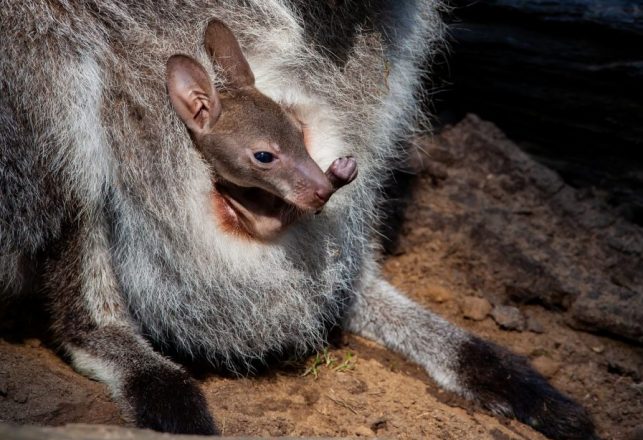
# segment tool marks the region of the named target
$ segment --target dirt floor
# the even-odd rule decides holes
[[[550,301],[514,301],[504,292],[490,292],[481,280],[502,278],[501,270],[476,258],[463,258],[462,247],[471,246],[466,231],[445,236],[436,225],[436,214],[450,203],[460,203],[457,197],[443,197],[444,183],[458,173],[442,173],[430,169],[422,174],[412,188],[412,199],[396,254],[383,260],[385,276],[417,302],[476,334],[494,341],[528,357],[553,384],[583,404],[593,416],[603,439],[618,440],[643,439],[643,349],[630,336],[626,339],[595,335],[569,327],[573,320],[567,300],[565,307]],[[438,388],[421,369],[389,351],[359,337],[344,334],[336,345],[299,365],[279,368],[257,377],[239,379],[209,374],[199,374],[205,395],[225,435],[292,436],[373,436],[406,439],[545,439],[541,435],[516,421],[497,418]],[[77,374],[45,344],[34,329],[36,338],[0,339],[0,420],[26,424],[61,425],[68,423],[93,423],[127,425],[103,385]],[[515,322],[502,316],[502,305],[516,308]],[[479,126],[463,126],[460,130],[481,130]]]

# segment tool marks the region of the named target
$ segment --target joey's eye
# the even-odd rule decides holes
[[[254,156],[256,160],[262,163],[268,163],[272,162],[274,158],[272,154],[268,152],[260,151],[262,152],[258,152],[254,153]]]

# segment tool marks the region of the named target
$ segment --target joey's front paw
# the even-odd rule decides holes
[[[208,410],[206,401],[196,382],[183,371],[176,369],[155,368],[138,373],[126,381],[125,394],[129,404],[132,408],[137,426],[163,432],[182,434],[218,435],[219,432]]]
[[[351,156],[347,156],[336,159],[330,166],[326,172],[326,175],[333,185],[336,190],[352,182],[356,177],[358,172],[356,159]]]

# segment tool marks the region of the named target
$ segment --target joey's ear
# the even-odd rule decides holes
[[[237,88],[254,85],[254,76],[246,59],[243,54],[236,38],[230,29],[222,22],[215,18],[210,21],[205,32],[204,42],[205,48],[214,63],[222,69],[226,79],[230,86]]]
[[[166,81],[169,97],[176,112],[191,131],[197,134],[203,133],[207,128],[212,127],[219,117],[221,112],[221,104],[217,93],[210,81],[208,74],[200,63],[185,55],[173,55],[168,60],[166,66]]]

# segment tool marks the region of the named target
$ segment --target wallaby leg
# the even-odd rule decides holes
[[[582,407],[563,395],[550,385],[546,379],[532,369],[526,360],[496,345],[469,334],[421,307],[403,295],[378,275],[368,275],[347,316],[345,324],[346,329],[374,340],[406,356],[424,367],[430,376],[443,387],[478,402],[491,411],[507,416],[512,416],[554,439],[593,439],[594,431],[593,423]]]
[[[106,238],[99,227],[82,229],[62,246],[60,253],[50,261],[47,277],[49,299],[54,321],[53,326],[55,337],[60,346],[69,356],[74,367],[82,373],[107,384],[116,400],[120,402],[126,416],[132,418],[137,426],[165,432],[199,434],[216,434],[217,430],[204,397],[194,380],[179,366],[154,351],[138,332],[129,315],[112,270],[111,260]]]

